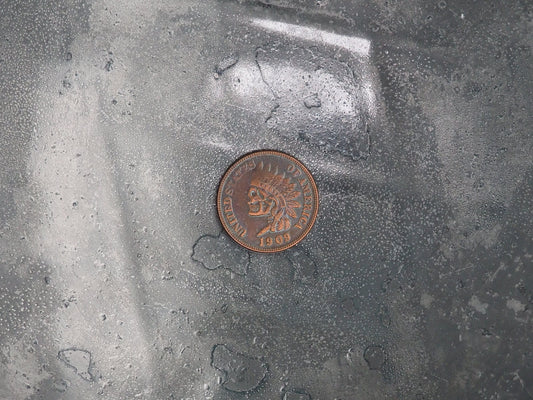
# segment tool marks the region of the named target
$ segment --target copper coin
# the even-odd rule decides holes
[[[219,217],[225,230],[236,242],[248,249],[259,252],[278,252],[291,247],[300,242],[309,232],[316,218],[319,203],[317,187],[312,176],[305,166],[293,157],[277,151],[257,151],[238,159],[227,171],[222,179],[218,190],[217,203]]]

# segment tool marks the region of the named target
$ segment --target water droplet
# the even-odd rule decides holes
[[[219,76],[223,74],[223,72],[234,66],[239,60],[239,56],[236,52],[222,59],[215,67],[215,71]]]
[[[222,380],[222,386],[227,390],[241,393],[251,391],[258,387],[265,378],[268,369],[267,365],[258,359],[241,354],[229,348],[225,345],[216,345],[213,350],[212,355],[212,359],[211,366],[225,373],[225,379]]]
[[[109,59],[106,63],[104,67],[104,71],[105,70],[108,72],[112,70],[113,69],[113,65],[114,61],[113,59]]]
[[[93,381],[93,377],[90,371],[92,364],[92,357],[90,352],[86,350],[80,349],[76,349],[72,348],[59,351],[58,355],[58,359],[74,370],[79,376],[85,380],[89,381]]]
[[[295,390],[295,391],[286,392],[283,398],[283,400],[311,400],[311,396],[307,393],[304,391],[299,390]]]
[[[196,261],[209,270],[213,270],[223,267],[239,275],[245,275],[247,271],[250,262],[249,253],[245,250],[236,245],[223,233],[218,236],[207,235],[200,237],[193,247],[193,251],[191,258]]]
[[[59,380],[54,382],[53,385],[54,389],[59,392],[64,392],[69,388],[71,384],[68,380],[62,379]]]
[[[316,108],[321,107],[321,101],[317,94],[313,94],[304,98],[304,105],[308,108]]]
[[[367,347],[364,352],[364,358],[368,365],[371,370],[380,370],[385,362],[385,352],[382,346],[377,345],[373,345]]]

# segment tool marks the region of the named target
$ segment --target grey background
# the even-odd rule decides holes
[[[532,4],[528,1],[349,1],[345,0],[199,1],[0,1],[0,399],[7,399],[422,399],[533,399],[533,284],[531,82]],[[245,252],[221,232],[214,202],[218,182],[227,167],[243,153],[262,148],[282,150],[300,159],[315,176],[321,199],[318,220],[307,238],[294,249],[273,256]],[[369,54],[342,47],[345,40],[369,44]],[[294,26],[312,29],[312,38],[298,38]],[[264,28],[270,20],[281,26],[294,28],[283,32]],[[337,33],[329,43],[319,33]]]

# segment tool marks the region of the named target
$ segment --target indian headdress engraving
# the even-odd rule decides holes
[[[301,193],[296,188],[296,184],[292,182],[291,177],[286,177],[285,173],[280,174],[277,167],[273,169],[271,164],[265,165],[262,161],[254,170],[252,174],[250,187],[248,193],[248,206],[249,210],[248,215],[254,217],[262,217],[266,219],[267,225],[258,232],[257,237],[260,237],[268,233],[279,233],[284,232],[290,229],[292,225],[292,218],[296,219],[297,215],[294,209],[301,208],[301,204],[297,199]]]

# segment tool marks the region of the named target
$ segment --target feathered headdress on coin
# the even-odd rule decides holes
[[[273,169],[271,164],[265,165],[262,161],[253,172],[251,180],[251,185],[261,189],[270,197],[275,200],[276,205],[272,210],[270,225],[260,232],[259,236],[269,231],[274,232],[281,232],[289,229],[291,225],[290,219],[287,217],[298,218],[294,208],[300,208],[301,204],[296,200],[301,193],[296,190],[296,184],[291,181],[291,178],[279,173],[278,167]]]

